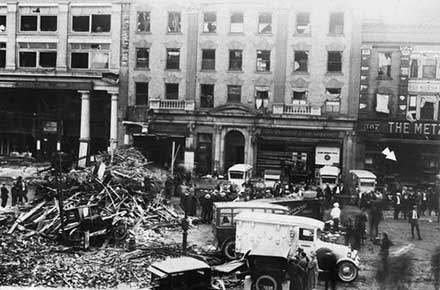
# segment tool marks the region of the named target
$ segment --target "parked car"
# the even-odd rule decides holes
[[[156,262],[150,265],[147,269],[151,274],[151,287],[155,290],[208,290],[213,289],[211,282],[211,269],[209,265],[202,261],[191,257],[181,257],[177,258],[170,258],[160,262]]]
[[[237,186],[238,193],[239,192],[240,192],[244,189],[243,185],[248,182],[250,182],[253,176],[253,169],[251,165],[247,164],[236,164],[234,165],[228,169],[228,179],[229,183],[230,183]]]
[[[332,166],[323,166],[323,167],[319,169],[319,174],[318,179],[319,187],[323,190],[327,187],[327,183],[331,189],[338,185],[339,181],[340,170],[338,167]]]
[[[266,169],[264,172],[264,183],[266,188],[273,189],[274,186],[276,182],[280,180],[281,174],[281,170],[276,170]]]
[[[355,195],[357,194],[356,198],[360,199],[362,194],[367,192],[374,191],[377,183],[376,180],[376,175],[369,171],[365,170],[350,170],[349,173],[350,174],[348,188],[349,186],[349,191],[351,195]]]
[[[352,282],[357,278],[360,267],[360,259],[357,251],[343,245],[322,241],[320,236],[323,236],[324,222],[306,217],[281,215],[265,213],[245,212],[235,217],[236,223],[236,253],[244,254],[250,251],[249,256],[257,259],[260,266],[256,267],[259,273],[256,278],[264,275],[272,278],[264,281],[275,281],[276,283],[272,289],[279,289],[286,269],[284,267],[291,256],[295,254],[300,247],[308,256],[313,251],[322,248],[327,248],[333,251],[337,258],[337,269],[338,277],[344,282]],[[318,257],[318,267],[320,262]],[[253,280],[255,284],[257,280]]]
[[[214,203],[213,226],[214,235],[216,239],[218,247],[226,258],[231,260],[236,258],[235,249],[235,218],[239,213],[246,212],[274,213],[277,214],[288,214],[289,208],[284,206],[260,202],[252,202],[220,202]]]

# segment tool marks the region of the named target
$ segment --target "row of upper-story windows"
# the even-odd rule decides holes
[[[271,72],[271,50],[256,50],[256,72]],[[294,51],[294,58],[293,71],[300,73],[307,73],[309,69],[309,52],[297,50],[298,51]],[[342,51],[327,51],[327,71],[331,73],[336,72],[342,72]],[[201,56],[201,70],[211,71],[216,69],[216,49],[202,49]],[[243,50],[237,49],[231,49],[228,53],[229,59],[228,66],[228,70],[233,71],[243,71]],[[180,69],[180,48],[166,48],[166,56],[165,69]],[[149,69],[150,65],[150,48],[136,48],[136,69]]]
[[[296,14],[295,33],[298,34],[310,34],[311,30],[310,16],[310,12],[301,12]],[[344,12],[336,12],[330,14],[329,27],[329,34],[342,34],[344,30]],[[271,13],[260,13],[258,16],[258,34],[273,34],[273,18]],[[137,12],[137,26],[136,31],[139,33],[151,33],[151,12],[147,11]],[[235,12],[230,14],[229,25],[230,23],[229,33],[244,33],[244,12]],[[217,12],[204,12],[202,28],[203,33],[217,33]],[[179,33],[183,31],[181,26],[182,18],[180,12],[168,12],[167,32],[172,33]]]
[[[338,113],[340,109],[341,88],[326,88],[325,92],[325,112]],[[200,108],[204,108],[208,109],[214,107],[215,89],[215,84],[200,84]],[[271,90],[269,86],[258,86],[260,85],[254,87],[254,104],[256,109],[261,109],[268,108],[269,104],[269,99],[271,94]],[[135,82],[135,105],[142,106],[147,105],[149,100],[149,82]],[[226,85],[226,103],[242,103],[242,85]],[[306,105],[307,103],[308,92],[307,88],[299,89],[294,87],[291,92],[291,104],[302,105]],[[166,100],[179,100],[179,83],[164,83],[164,94]]]
[[[101,70],[109,68],[110,48],[110,44],[99,44],[73,43],[69,47],[69,67],[72,69],[86,69]],[[18,68],[30,68],[55,69],[57,62],[57,43],[18,43],[17,64]],[[6,64],[6,43],[0,43],[0,68],[4,68]]]
[[[110,32],[111,28],[111,15],[107,14],[93,14],[89,15],[73,15],[71,23],[71,32],[94,33],[103,33]],[[21,32],[56,32],[58,29],[58,17],[55,15],[20,15],[19,30]],[[6,15],[0,15],[0,33],[6,31]]]

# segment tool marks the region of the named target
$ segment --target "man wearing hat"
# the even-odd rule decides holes
[[[412,210],[409,213],[408,218],[411,225],[411,229],[412,239],[414,239],[414,228],[416,229],[419,241],[420,240],[422,240],[420,233],[418,222],[419,217],[416,204],[414,205]]]
[[[394,197],[393,199],[394,203],[394,218],[396,221],[399,217],[399,213],[401,209],[401,196],[400,192],[397,192]]]
[[[212,219],[212,213],[213,199],[209,193],[206,193],[201,199],[200,201],[202,209],[201,217],[203,222],[209,224]]]

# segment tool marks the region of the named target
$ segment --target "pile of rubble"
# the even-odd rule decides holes
[[[36,188],[36,198],[32,204],[15,212],[15,218],[11,218],[11,211],[0,220],[0,285],[34,285],[80,287],[114,287],[121,283],[134,283],[141,286],[148,284],[148,276],[145,272],[145,265],[154,260],[181,254],[179,245],[165,240],[162,234],[167,231],[180,231],[183,214],[180,208],[175,208],[166,204],[163,199],[163,184],[167,177],[167,172],[153,168],[140,152],[133,149],[116,150],[113,155],[107,154],[99,155],[95,166],[70,171],[56,176],[48,170],[31,180]],[[63,202],[64,220],[64,232],[60,213],[59,201]]]

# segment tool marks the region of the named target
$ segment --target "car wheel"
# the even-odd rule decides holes
[[[226,241],[224,244],[222,252],[225,257],[230,260],[233,260],[237,258],[237,255],[235,251],[235,241],[231,239],[231,240]]]
[[[273,276],[266,274],[264,275],[262,275],[257,278],[254,285],[256,290],[277,290],[280,288],[280,284]]]
[[[348,283],[353,281],[357,278],[358,274],[358,269],[352,262],[346,261],[342,261],[344,262],[339,263],[337,267],[337,271],[339,279],[344,282]]]

